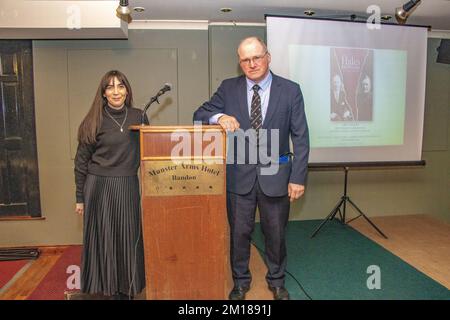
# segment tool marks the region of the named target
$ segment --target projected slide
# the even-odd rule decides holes
[[[406,51],[398,50],[389,50],[300,45],[289,45],[289,51],[290,79],[302,84],[302,89],[305,94],[305,105],[310,129],[311,147],[367,146],[388,145],[403,145],[404,137],[406,75],[407,56]]]

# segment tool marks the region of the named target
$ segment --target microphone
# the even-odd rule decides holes
[[[144,125],[144,121],[146,113],[151,104],[156,101],[159,105],[158,97],[162,95],[166,92],[171,90],[172,88],[172,84],[170,83],[165,83],[163,88],[160,89],[155,96],[153,96],[144,108],[141,117],[141,125]]]
[[[157,93],[157,97],[158,97],[166,92],[171,90],[172,88],[172,84],[170,83],[165,83],[164,87]]]

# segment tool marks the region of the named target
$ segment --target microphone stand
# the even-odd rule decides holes
[[[156,94],[158,95],[153,96],[150,100],[145,106],[142,113],[141,118],[141,126],[144,126],[145,118],[146,113],[148,109],[151,105],[153,103],[156,101],[159,105],[160,103],[158,99],[158,98],[160,95],[161,94]]]
[[[158,91],[156,95],[151,98],[149,102],[145,106],[141,116],[141,126],[143,126],[144,125],[145,117],[147,111],[151,104],[155,102],[156,101],[159,105],[160,103],[158,97],[162,95],[166,92],[171,90],[172,86],[171,84],[167,83],[166,83],[164,87]]]

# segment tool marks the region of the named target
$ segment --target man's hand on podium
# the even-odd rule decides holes
[[[233,132],[239,128],[240,126],[239,122],[234,117],[226,115],[222,115],[218,120],[218,122],[224,130]]]

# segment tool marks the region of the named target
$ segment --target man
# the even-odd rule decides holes
[[[363,80],[362,82],[363,92],[367,94],[370,93],[371,89],[371,83],[370,78],[366,75]]]
[[[262,170],[264,166],[259,160],[255,164],[247,161],[243,164],[235,161],[227,166],[227,208],[231,234],[231,264],[234,286],[228,297],[232,300],[243,300],[250,287],[251,275],[249,268],[251,234],[254,228],[256,207],[259,207],[262,231],[265,237],[265,259],[268,269],[266,279],[275,299],[288,300],[289,294],[285,287],[285,269],[287,264],[285,234],[291,202],[301,197],[304,193],[309,151],[309,138],[302,94],[298,84],[275,75],[268,70],[271,58],[266,46],[259,38],[250,37],[241,41],[238,50],[239,63],[245,76],[224,80],[209,102],[204,103],[194,114],[194,120],[209,124],[220,124],[225,130],[233,132],[239,128],[245,131],[254,130],[258,132],[257,149],[264,146],[270,151],[272,145],[279,145],[278,154],[283,155],[289,153],[289,135],[293,143],[293,159],[286,160],[286,156],[276,157],[278,168],[275,174],[263,174]],[[274,130],[278,141],[263,139],[263,129]],[[245,139],[246,150],[251,149],[251,139]]]
[[[372,119],[373,98],[371,80],[366,74],[361,83],[361,87],[359,93],[358,91],[357,100],[358,116],[357,121],[371,121]]]
[[[344,86],[341,77],[337,74],[333,76],[331,88],[332,88],[331,97],[331,111],[330,116],[331,120],[336,121],[346,121],[355,120],[351,109],[348,103],[346,98]]]

